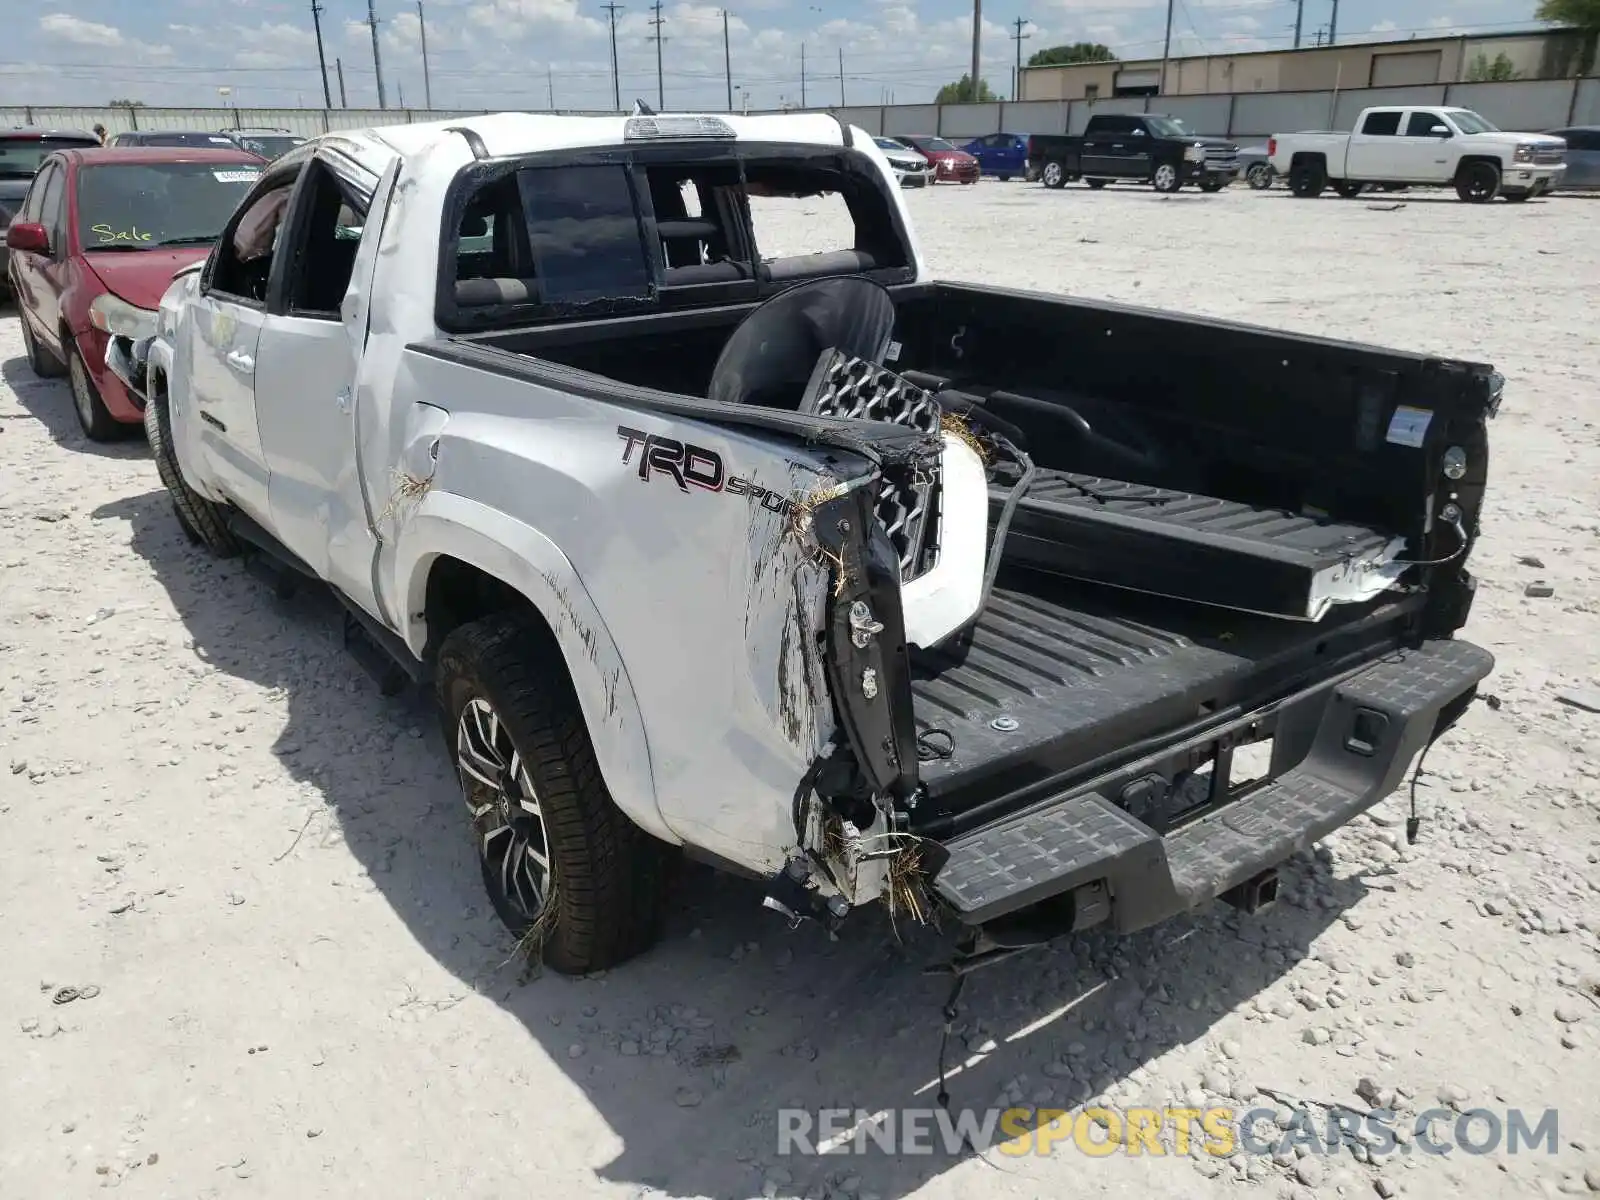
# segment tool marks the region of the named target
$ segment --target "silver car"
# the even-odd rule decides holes
[[[1600,189],[1600,125],[1587,125],[1547,131],[1553,136],[1561,137],[1567,142],[1566,171],[1557,186],[1557,190]]]
[[[928,160],[916,150],[891,138],[877,135],[873,140],[883,153],[901,186],[926,186],[931,183],[934,171]]]

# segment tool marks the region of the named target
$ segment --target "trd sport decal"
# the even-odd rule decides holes
[[[625,465],[631,465],[637,448],[637,476],[646,483],[655,475],[664,475],[671,479],[681,491],[688,492],[692,487],[708,491],[748,496],[751,501],[774,513],[787,513],[795,506],[792,500],[744,478],[727,474],[720,455],[715,451],[619,425],[617,432],[624,441],[622,460]]]

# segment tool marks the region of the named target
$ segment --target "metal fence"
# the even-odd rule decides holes
[[[1246,138],[1306,129],[1349,129],[1362,108],[1382,104],[1446,104],[1472,108],[1503,128],[1530,131],[1600,122],[1600,78],[1445,84],[1413,87],[1332,91],[1046,101],[834,107],[825,109],[874,135],[934,134],[961,141],[993,133],[1081,133],[1093,112],[1160,112],[1180,117],[1199,133]],[[113,133],[137,129],[281,128],[307,136],[338,130],[458,118],[487,110],[179,108],[87,108],[24,106],[0,108],[0,127],[23,124],[85,129],[100,123]]]

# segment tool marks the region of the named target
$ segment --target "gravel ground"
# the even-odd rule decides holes
[[[1510,380],[1493,436],[1492,496],[1474,566],[1484,581],[1467,635],[1498,654],[1497,711],[1480,704],[1428,761],[1422,840],[1407,848],[1398,797],[1294,863],[1279,906],[1254,918],[1214,909],[1126,940],[1088,938],[978,974],[956,1023],[952,1104],[1264,1105],[1289,1124],[1289,1105],[1559,1111],[1559,1152],[1254,1156],[1031,1156],[778,1159],[775,1108],[931,1105],[943,985],[918,973],[938,944],[926,933],[898,946],[886,921],[859,915],[836,943],[763,913],[749,884],[696,872],[684,883],[660,949],[609,976],[524,980],[483,898],[432,718],[418,702],[384,700],[341,650],[334,608],[312,596],[280,602],[261,581],[184,543],[141,441],[101,448],[79,437],[65,386],[30,376],[14,313],[0,318],[0,962],[0,1196],[78,1196],[100,1185],[148,1196],[1061,1196],[1522,1196],[1600,1190],[1600,927],[1598,715],[1561,702],[1561,692],[1600,688],[1600,543],[1595,205],[1579,198],[1471,208],[1441,194],[1303,204],[1282,193],[1158,196],[990,183],[909,196],[925,252],[938,275],[1099,296],[1493,362]]]

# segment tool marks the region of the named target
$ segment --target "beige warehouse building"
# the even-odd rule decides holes
[[[1565,78],[1575,74],[1583,39],[1577,32],[1540,30],[1506,34],[1343,44],[1335,46],[1173,58],[1167,62],[1165,87],[1161,59],[1022,68],[1019,95],[1020,100],[1092,100],[1123,96],[1182,95],[1339,90],[1467,82],[1504,54],[1515,79]]]

